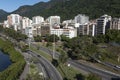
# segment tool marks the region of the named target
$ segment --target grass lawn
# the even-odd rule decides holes
[[[65,77],[69,80],[75,80],[76,76],[77,75],[81,74],[78,70],[74,69],[73,68],[69,66],[68,68],[68,66],[64,64],[60,64],[57,68],[58,70],[61,74],[64,79]]]
[[[120,62],[118,62],[118,55],[120,55],[120,47],[113,46],[108,44],[104,44],[102,43],[97,45],[99,49],[100,53],[104,58],[105,59],[100,59],[105,62],[109,62],[113,64],[120,65]],[[103,46],[105,47],[102,47]]]
[[[52,61],[52,57],[46,53],[40,50],[35,49],[37,48],[31,47],[30,48],[30,49],[38,53],[42,56],[46,58],[47,60]]]
[[[75,80],[76,76],[77,75],[81,75],[81,72],[80,74],[79,70],[72,68],[71,66],[69,67],[65,64],[59,64],[59,66],[57,68],[58,72],[59,71],[63,78],[65,78],[65,77],[69,80]],[[32,50],[38,53],[47,59],[51,61],[52,61],[52,56],[49,55],[42,51],[35,49],[37,48],[31,47],[31,51]],[[51,47],[48,48],[51,49],[52,49],[52,45]],[[38,44],[40,44],[39,42]],[[58,48],[59,48],[59,47],[58,46]]]

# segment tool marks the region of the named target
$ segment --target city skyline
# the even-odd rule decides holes
[[[1,2],[3,3],[0,4],[0,9],[4,10],[8,12],[11,12],[17,9],[21,6],[28,5],[33,5],[39,2],[43,2],[41,1],[46,2],[50,0],[21,0],[23,1],[19,0],[5,0]]]

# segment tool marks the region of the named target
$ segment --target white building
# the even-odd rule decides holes
[[[66,20],[62,22],[62,25],[65,27],[63,28],[68,28],[68,26],[75,26],[75,24],[74,20],[70,19],[72,20]]]
[[[120,18],[114,18],[111,20],[110,29],[113,29],[120,30]]]
[[[16,14],[9,14],[11,15],[7,16],[8,24],[10,28],[12,28],[17,31],[17,30],[21,29],[21,23],[22,17],[20,15]]]
[[[32,26],[29,26],[25,28],[25,33],[28,37],[29,38],[33,38]]]
[[[33,24],[32,27],[33,32],[33,36],[35,36],[40,35],[41,37],[41,24]]]
[[[110,26],[111,16],[105,15],[101,16],[98,20],[97,18],[97,24],[96,33],[99,34],[105,34],[106,30],[110,28]]]
[[[59,25],[60,23],[60,16],[51,16],[46,19],[46,20],[49,24],[50,22],[50,29],[52,29],[56,23],[57,24]]]
[[[22,22],[22,29],[26,29],[25,28],[32,25],[32,20],[27,17],[23,17]]]
[[[92,22],[90,22],[90,23],[82,25],[78,24],[77,24],[76,28],[77,26],[77,35],[86,35],[95,36],[96,32],[95,34],[96,23]],[[78,26],[79,26],[79,27],[78,28]]]
[[[89,17],[83,14],[77,14],[79,15],[75,16],[74,21],[75,23],[79,23],[79,24],[83,25],[87,23],[89,23]]]
[[[77,29],[72,28],[74,27],[70,27],[68,28],[67,28],[63,29],[65,28],[61,29],[52,29],[50,30],[50,34],[54,34],[58,36],[59,38],[61,34],[62,35],[66,35],[65,36],[70,38],[77,37]]]
[[[5,28],[9,28],[8,20],[5,20],[3,24],[4,29]]]
[[[31,19],[33,20],[33,24],[42,24],[40,23],[44,22],[44,18],[40,16],[35,16]]]

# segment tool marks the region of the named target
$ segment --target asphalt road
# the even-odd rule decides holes
[[[50,62],[43,57],[41,56],[37,56],[40,55],[32,51],[28,51],[28,53],[37,58],[40,62],[43,67],[44,65],[44,68],[47,73],[48,77],[52,80],[63,80],[61,75],[60,74],[56,69],[51,63],[52,62]]]
[[[72,60],[68,60],[68,64],[69,62],[73,67],[84,70],[85,71],[94,73],[102,77],[103,80],[111,80],[111,78],[120,78],[120,74],[116,74],[109,71],[96,68],[86,64],[83,64],[79,62]],[[50,55],[52,55],[53,51],[44,47],[40,47],[40,51],[41,50],[49,54]],[[57,52],[55,52],[56,56],[57,56],[61,55]],[[34,45],[33,45],[34,47],[36,46]]]

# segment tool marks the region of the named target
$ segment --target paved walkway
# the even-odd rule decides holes
[[[27,75],[29,71],[29,65],[26,63],[24,70],[21,75],[19,79],[20,80],[26,80]]]

